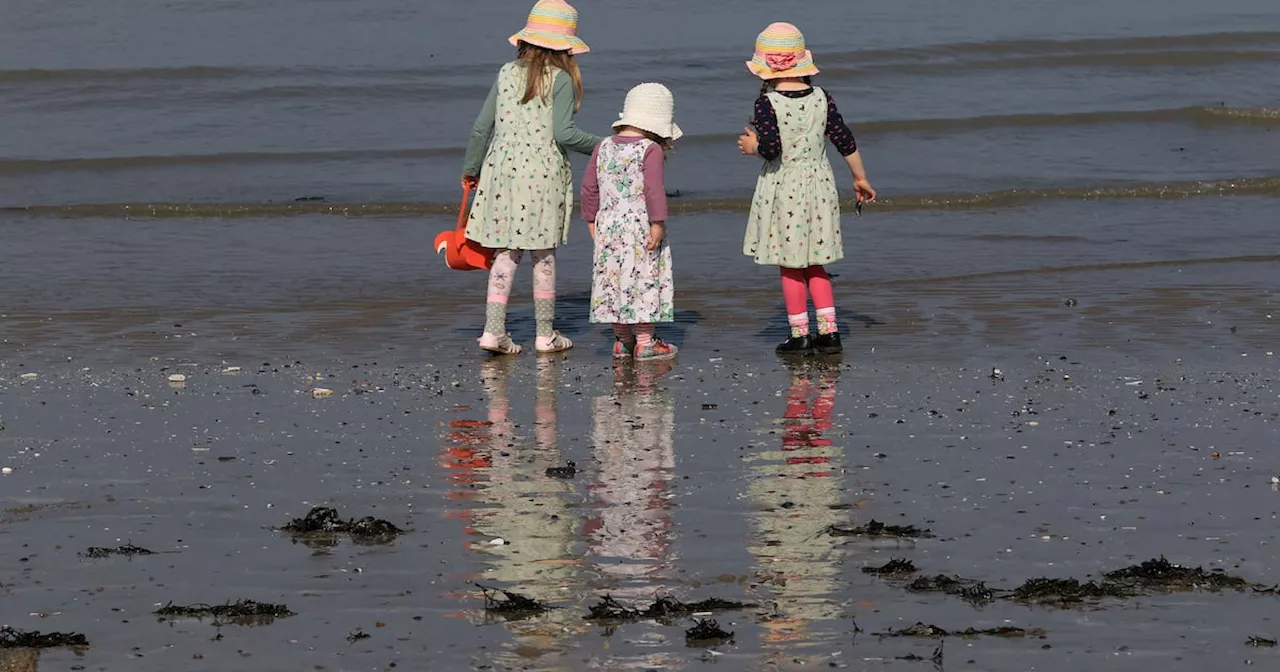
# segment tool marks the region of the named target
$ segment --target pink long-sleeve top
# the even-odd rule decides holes
[[[667,220],[668,212],[664,175],[665,163],[665,152],[658,143],[653,143],[646,149],[643,161],[644,192],[647,212],[650,222],[661,222]],[[599,144],[591,155],[581,189],[581,211],[585,221],[594,222],[597,217],[600,203],[597,165]],[[614,135],[611,140],[617,143],[630,143],[646,140],[642,137]]]

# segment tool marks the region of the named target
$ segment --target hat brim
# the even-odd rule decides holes
[[[813,64],[812,53],[806,50],[798,65],[790,69],[782,71],[773,71],[753,61],[746,61],[747,70],[760,79],[767,80],[785,78],[793,78],[817,75],[821,71]]]
[[[514,48],[520,41],[555,51],[567,51],[572,55],[578,55],[588,53],[591,49],[585,42],[576,36],[572,36],[535,32],[524,29],[509,38],[509,42]]]
[[[668,128],[660,128],[655,124],[649,123],[643,120],[634,119],[623,117],[613,123],[612,128],[618,128],[624,126],[628,126],[652,133],[658,136],[671,141],[677,140],[683,136],[683,132],[679,125],[672,122]]]

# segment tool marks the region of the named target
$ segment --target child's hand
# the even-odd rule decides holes
[[[478,186],[478,176],[464,174],[461,177],[461,185],[464,190],[470,189],[473,190]]]
[[[661,222],[652,222],[650,228],[650,230],[646,247],[647,251],[656,251],[661,244],[665,236],[665,225]]]
[[[864,178],[854,180],[854,188],[858,200],[864,202],[872,202],[876,200],[876,192],[872,187],[868,180]]]
[[[594,241],[596,237],[596,226],[594,221],[588,221],[587,223],[590,235]]]
[[[750,156],[757,154],[758,144],[758,135],[754,129],[748,127],[744,129],[744,134],[739,137],[737,143],[742,154]]]

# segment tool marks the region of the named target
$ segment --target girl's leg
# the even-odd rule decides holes
[[[651,323],[635,324],[636,340],[636,344],[638,348],[652,347],[654,341],[654,336],[656,329],[655,324]]]
[[[821,265],[807,267],[805,271],[805,276],[808,292],[812,298],[818,321],[818,331],[821,336],[838,332],[834,303],[833,289],[829,276]]]
[[[533,275],[536,333],[536,347],[541,352],[556,352],[569,349],[573,345],[569,339],[555,332],[554,327],[556,296],[556,275],[555,248],[535,250],[532,254],[534,262]]]
[[[512,343],[506,331],[506,318],[509,297],[517,268],[524,253],[520,250],[503,249],[498,251],[495,255],[489,278],[486,305],[486,319],[484,332],[480,339],[481,347],[488,350],[513,354],[520,352],[519,346]]]
[[[800,338],[809,335],[809,325],[806,290],[805,269],[781,268],[782,290],[792,338]]]

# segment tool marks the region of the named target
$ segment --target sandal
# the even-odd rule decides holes
[[[635,349],[635,360],[639,362],[665,360],[674,358],[677,354],[678,348],[659,339],[655,338],[650,346]]]
[[[626,341],[619,339],[614,342],[612,354],[614,359],[631,359],[634,355],[636,345],[635,341]]]
[[[497,336],[487,333],[485,333],[478,339],[481,349],[500,355],[514,355],[519,354],[522,350],[522,346],[515,344],[508,334],[504,334]]]
[[[556,330],[548,343],[544,347],[540,342],[536,347],[538,354],[549,354],[567,351],[573,347],[573,342]]]

